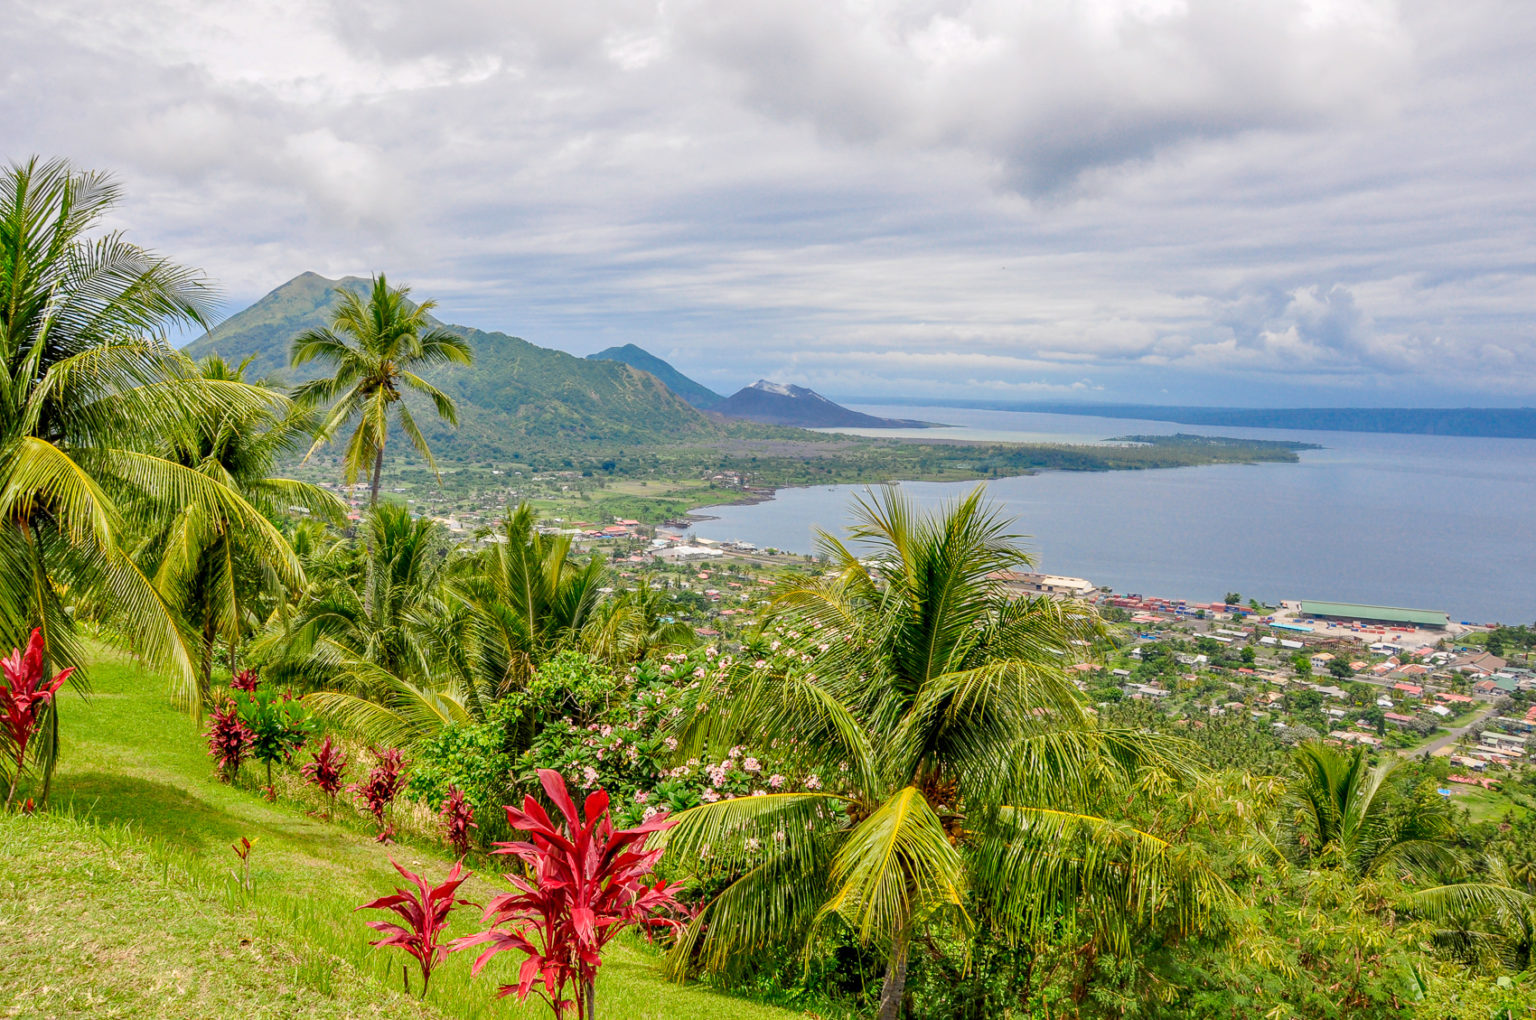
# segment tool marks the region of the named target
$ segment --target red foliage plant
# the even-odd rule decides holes
[[[7,810],[13,800],[28,745],[37,728],[39,709],[50,701],[61,686],[73,672],[73,668],[66,669],[50,679],[46,678],[43,659],[44,641],[40,629],[34,627],[25,651],[13,649],[12,654],[0,661],[4,679],[0,683],[0,724],[13,753],[15,764],[5,805]]]
[[[388,842],[395,832],[387,822],[385,813],[404,784],[404,770],[409,763],[403,759],[401,750],[393,749],[373,750],[379,762],[370,772],[366,781],[361,784],[350,784],[346,789],[362,800],[368,812],[372,814],[380,830],[376,838],[377,842]]]
[[[443,802],[440,812],[445,828],[445,834],[448,841],[453,847],[456,854],[462,858],[469,851],[470,843],[469,829],[479,827],[474,821],[474,810],[457,786],[450,786],[448,796]]]
[[[246,669],[233,676],[230,686],[231,690],[248,693],[256,691],[260,684],[259,675],[253,670]]]
[[[254,742],[254,734],[239,716],[237,708],[233,701],[226,701],[223,707],[212,712],[210,716],[210,727],[207,731],[209,754],[214,758],[223,782],[228,783],[233,781],[242,763],[250,756]]]
[[[368,926],[387,937],[369,944],[378,947],[399,947],[418,960],[422,981],[422,998],[426,997],[432,969],[447,956],[450,948],[439,941],[447,926],[447,919],[455,905],[475,905],[466,900],[454,898],[457,888],[473,874],[462,871],[462,863],[456,863],[443,883],[430,887],[424,878],[410,872],[391,860],[397,871],[417,887],[415,891],[397,887],[394,894],[376,899],[354,909],[388,909],[404,919],[405,926],[388,922],[367,922]]]
[[[333,744],[331,737],[327,735],[317,751],[312,752],[312,761],[303,765],[300,772],[327,796],[329,803],[327,819],[334,813],[335,800],[340,787],[341,780],[348,763],[346,757]]]
[[[496,853],[520,857],[531,873],[531,880],[509,874],[504,876],[516,891],[495,897],[484,908],[489,930],[455,940],[453,950],[488,944],[472,966],[476,975],[496,953],[513,949],[525,954],[517,985],[501,986],[499,995],[517,994],[524,1001],[541,981],[540,995],[547,1000],[558,1020],[565,1020],[573,1006],[578,1020],[594,1020],[595,982],[603,948],[617,934],[631,925],[676,928],[680,923],[673,915],[682,909],[664,880],[644,884],[664,850],[644,848],[650,834],[675,825],[661,813],[634,829],[613,830],[607,792],[598,789],[588,796],[580,816],[558,771],[539,770],[542,786],[565,820],[557,826],[533,797],[525,797],[522,811],[505,807],[510,826],[529,835],[529,842],[498,843]],[[567,998],[567,986],[575,984],[575,1002]]]

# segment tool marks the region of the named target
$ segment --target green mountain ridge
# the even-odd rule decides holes
[[[442,325],[470,340],[476,354],[473,367],[447,366],[434,370],[428,377],[458,402],[460,426],[457,430],[438,423],[434,415],[416,416],[433,447],[443,456],[503,456],[515,452],[596,445],[656,445],[718,438],[722,427],[685,401],[653,375],[615,360],[588,360],[504,334],[450,324]],[[319,375],[318,365],[289,369],[289,341],[302,330],[327,324],[339,302],[339,288],[364,289],[369,282],[353,276],[334,281],[308,271],[282,285],[184,349],[194,359],[214,354],[236,361],[251,357],[253,374],[293,383]]]
[[[727,398],[685,375],[669,363],[635,344],[631,343],[609,348],[587,356],[587,360],[605,360],[623,363],[653,375],[685,401],[694,407],[703,410],[716,410]]]

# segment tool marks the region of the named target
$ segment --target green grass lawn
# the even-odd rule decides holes
[[[197,726],[165,700],[165,683],[126,657],[102,648],[89,700],[66,694],[61,704],[63,755],[55,778],[52,814],[0,818],[0,1017],[92,1017],[257,1018],[549,1016],[547,1007],[494,998],[497,985],[512,980],[517,962],[507,953],[471,981],[469,954],[454,955],[435,976],[425,1007],[401,993],[401,964],[410,959],[396,950],[372,950],[356,904],[388,892],[400,881],[388,858],[438,881],[452,863],[430,846],[378,845],[357,820],[322,821],[296,800],[291,779],[273,805],[252,791],[216,781]],[[600,1014],[608,1018],[784,1020],[797,1014],[661,979],[656,952],[638,941],[614,943],[605,962],[598,992]],[[244,835],[257,841],[250,860],[254,894],[241,890],[230,845]],[[494,886],[477,878],[461,890],[471,900],[485,901]],[[480,911],[460,910],[454,933],[474,930]]]

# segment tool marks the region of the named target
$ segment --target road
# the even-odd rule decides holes
[[[1410,749],[1400,750],[1399,754],[1416,756],[1426,754],[1432,755],[1444,748],[1453,745],[1462,738],[1468,729],[1494,715],[1494,707],[1490,703],[1464,724],[1427,743]]]

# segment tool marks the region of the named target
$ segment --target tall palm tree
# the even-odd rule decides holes
[[[1158,839],[1089,812],[1144,770],[1186,774],[1181,745],[1100,727],[1070,680],[1068,666],[1091,652],[1102,633],[1090,608],[1076,602],[1008,598],[998,574],[1030,561],[979,488],[965,499],[927,516],[893,490],[856,501],[852,536],[865,558],[825,532],[819,541],[832,566],[825,578],[790,583],[775,599],[775,613],[794,614],[796,629],[815,631],[826,653],[778,672],[748,664],[698,688],[693,711],[685,714],[679,756],[703,757],[737,743],[797,748],[803,769],[842,781],[825,789],[724,800],[686,810],[668,837],[673,859],[697,861],[727,885],[694,917],[672,958],[674,975],[693,962],[715,969],[768,944],[793,941],[834,918],[888,954],[878,1016],[891,1020],[901,1011],[909,948],[926,924],[970,925],[966,896],[979,898],[991,922],[1016,935],[1071,907],[1139,916],[1162,910],[1195,923],[1222,891],[1220,882]]]
[[[1296,747],[1290,791],[1294,809],[1292,836],[1300,857],[1315,865],[1344,869],[1357,878],[1364,878],[1393,867],[1404,870],[1416,867],[1430,871],[1455,867],[1457,861],[1450,844],[1454,829],[1444,808],[1396,811],[1389,781],[1406,760],[1392,755],[1372,769],[1363,746],[1342,753],[1322,743],[1308,742]]]
[[[183,632],[177,615],[123,547],[124,528],[178,508],[196,506],[214,530],[248,532],[281,547],[275,528],[230,487],[164,456],[167,440],[188,416],[272,406],[274,396],[240,382],[201,379],[165,339],[170,325],[206,324],[211,292],[200,275],[128,242],[119,232],[97,229],[120,190],[103,174],[78,171],[65,161],[32,159],[0,172],[0,646],[19,645],[33,625],[43,629],[50,659],[61,665],[84,665],[70,629],[70,604],[95,601],[128,626],[138,649],[171,670],[184,703],[198,706],[194,643]],[[41,744],[45,796],[58,748],[58,700],[53,701]],[[292,560],[278,555],[277,567],[291,573]],[[78,669],[71,679],[83,683],[86,673]]]
[[[284,570],[292,555],[287,544],[274,545],[266,532],[220,529],[199,504],[181,508],[152,533],[139,562],[153,565],[155,586],[200,635],[199,680],[204,700],[211,690],[214,646],[221,636],[228,649],[230,669],[235,670],[240,639],[264,621],[256,612],[258,600],[275,601],[274,596],[285,590],[282,574],[302,585],[302,571]],[[338,525],[346,518],[343,502],[310,483],[272,476],[278,459],[295,451],[309,431],[309,416],[282,401],[280,405],[228,410],[217,415],[188,415],[171,438],[168,458],[234,490],[270,519],[282,519],[297,509]],[[249,359],[237,367],[214,355],[197,364],[202,379],[243,382]]]
[[[329,327],[305,331],[293,340],[291,363],[296,367],[317,359],[331,366],[332,375],[300,385],[294,395],[301,404],[331,404],[311,453],[337,433],[354,415],[358,418],[344,456],[346,483],[351,486],[371,466],[370,506],[376,503],[391,417],[436,472],[435,460],[403,398],[407,389],[430,398],[440,419],[457,424],[457,411],[451,398],[416,374],[417,370],[447,363],[470,364],[474,357],[466,340],[432,323],[429,313],[436,303],[429,301],[413,305],[408,300],[409,288],[390,288],[383,273],[374,278],[367,301],[352,291],[341,291],[341,303]]]

